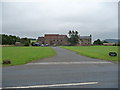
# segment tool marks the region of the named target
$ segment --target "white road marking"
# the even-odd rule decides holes
[[[12,89],[17,88],[15,89],[20,88],[41,88],[50,87],[63,86],[70,86],[83,85],[96,84],[98,84],[98,82],[85,82],[83,83],[74,83],[64,84],[60,84],[46,85],[42,85],[30,86],[26,86],[12,87],[5,87],[2,89]]]
[[[110,64],[112,62],[43,62],[39,63],[29,63],[25,65],[47,65],[50,64],[48,65],[61,64]]]

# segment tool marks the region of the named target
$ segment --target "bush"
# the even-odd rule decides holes
[[[120,46],[120,43],[116,43],[114,44],[112,45],[114,46]]]
[[[35,43],[33,42],[31,44],[33,47]]]
[[[25,43],[24,46],[29,46],[29,43]]]

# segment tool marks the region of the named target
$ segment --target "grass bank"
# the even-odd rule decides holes
[[[50,48],[48,47],[2,47],[2,60],[11,60],[12,63],[9,65],[16,65],[25,64],[31,61],[40,59],[52,56],[56,53]]]
[[[116,61],[120,61],[120,59],[118,60],[118,55],[116,57],[112,57],[107,54],[110,52],[117,52],[117,55],[118,53],[118,46],[63,46],[61,47],[75,52],[76,52],[76,53],[81,55],[86,56],[93,58],[101,59],[105,60]]]

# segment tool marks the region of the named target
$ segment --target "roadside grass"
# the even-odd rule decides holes
[[[120,61],[120,59],[118,57],[118,51],[119,47],[117,46],[60,46],[63,48],[76,52],[77,54],[89,57],[94,58],[105,60],[116,61]],[[109,52],[117,52],[117,56],[113,57],[108,55]]]
[[[51,48],[47,47],[2,47],[2,61],[5,60],[11,60],[11,64],[8,65],[16,65],[25,64],[34,60],[37,60],[48,57],[55,55],[55,53]]]

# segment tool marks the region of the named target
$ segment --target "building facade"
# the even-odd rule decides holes
[[[44,37],[38,37],[38,43],[42,44],[55,45],[68,45],[69,44],[67,35],[51,34],[45,34]]]
[[[82,46],[87,46],[92,44],[92,36],[91,35],[89,36],[79,36],[79,44]]]
[[[61,45],[70,45],[69,41],[68,43],[68,39],[67,35],[51,34],[45,34],[44,37],[38,37],[38,43],[43,44],[47,44],[52,46],[53,45],[58,45],[56,46]],[[91,45],[92,39],[91,40],[91,35],[89,36],[79,36],[79,43],[76,45],[86,46]]]

